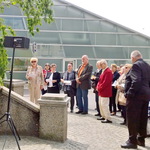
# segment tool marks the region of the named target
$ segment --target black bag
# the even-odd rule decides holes
[[[93,80],[91,85],[94,90],[96,87],[96,85],[95,80],[94,82]]]

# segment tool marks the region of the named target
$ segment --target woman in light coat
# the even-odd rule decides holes
[[[118,102],[121,108],[122,114],[122,115],[124,119],[125,120],[121,123],[119,124],[124,125],[126,125],[126,98],[124,96],[124,88],[126,76],[127,72],[128,73],[132,66],[132,64],[126,64],[124,67],[124,72],[119,78],[117,81],[116,85],[117,91],[116,98],[117,104]]]
[[[33,103],[38,104],[37,101],[40,97],[41,95],[41,91],[43,88],[44,80],[43,71],[42,67],[37,64],[38,63],[38,59],[33,57],[30,60],[31,66],[29,66],[27,70],[26,77],[28,80],[29,89],[30,95],[30,99]]]

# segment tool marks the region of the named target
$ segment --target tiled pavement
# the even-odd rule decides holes
[[[123,119],[120,117],[120,113],[117,113],[117,115],[112,117],[113,124],[104,124],[97,120],[95,116],[94,117],[95,112],[96,114],[95,107],[94,95],[91,90],[89,93],[89,114],[87,115],[82,115],[80,114],[70,113],[68,109],[68,134],[66,142],[62,143],[40,139],[41,138],[33,137],[21,136],[21,141],[19,141],[20,146],[22,150],[121,150],[120,145],[126,141],[128,137],[128,134],[126,126],[123,126],[119,124]],[[14,136],[0,136],[0,150],[4,149],[5,150],[17,150],[18,148],[15,141]],[[146,138],[146,147],[144,148],[139,146],[137,150],[150,150],[150,138]],[[75,108],[75,111],[77,111],[77,108]],[[5,142],[5,147],[4,145]]]

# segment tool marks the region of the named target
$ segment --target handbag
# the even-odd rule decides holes
[[[119,92],[118,96],[118,100],[119,104],[125,106],[126,104],[126,99],[123,92]]]

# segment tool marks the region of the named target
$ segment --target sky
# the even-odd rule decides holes
[[[144,34],[148,36],[150,36],[150,0],[65,0],[80,7],[99,15],[110,20],[118,23],[129,28]]]

